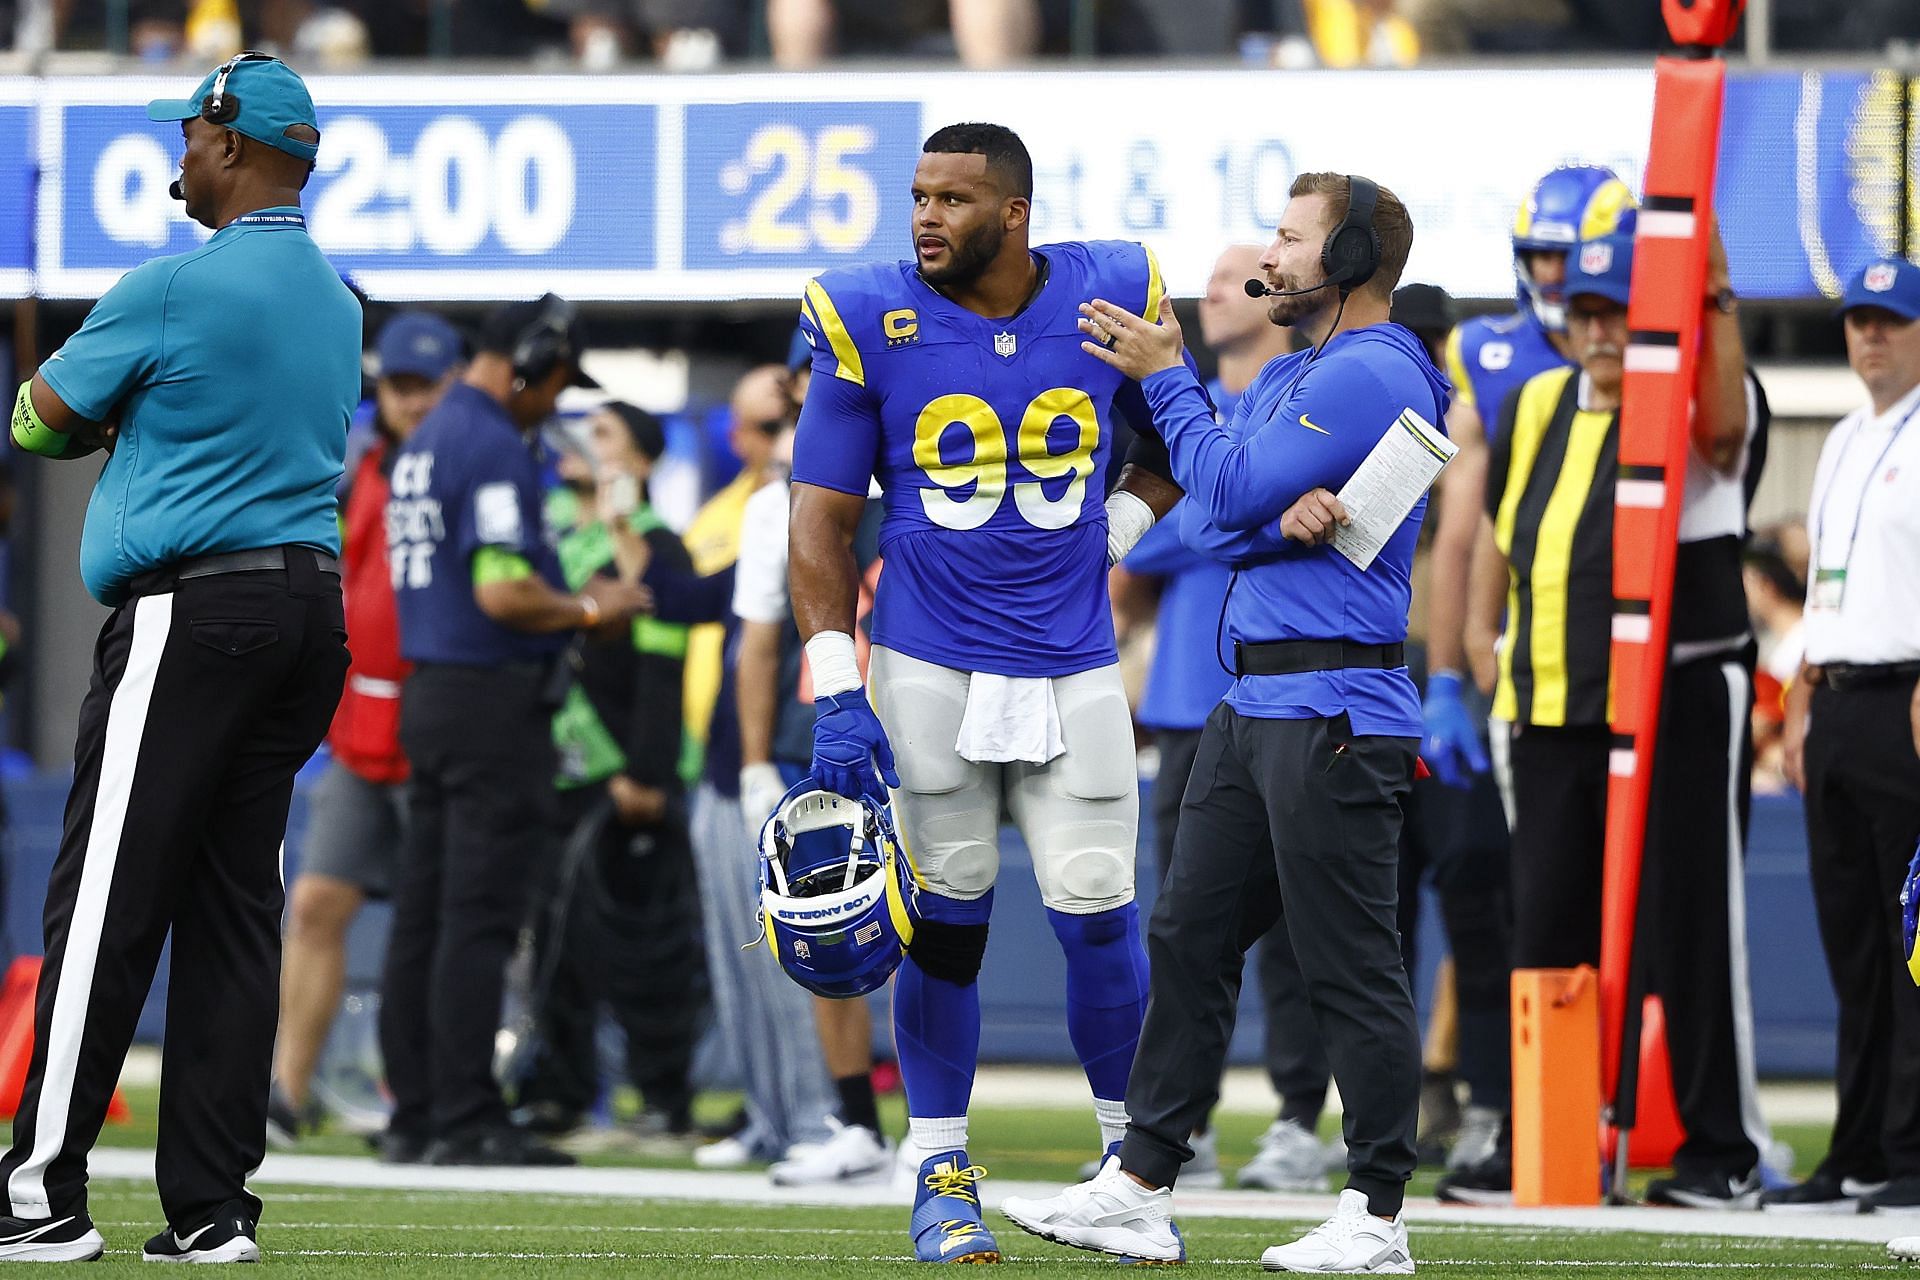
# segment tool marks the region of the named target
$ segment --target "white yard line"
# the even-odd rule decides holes
[[[902,1197],[885,1184],[815,1188],[775,1188],[761,1174],[619,1168],[512,1169],[397,1166],[357,1157],[269,1155],[253,1182],[379,1190],[608,1197],[617,1200],[688,1200],[744,1204],[905,1206]],[[1790,1215],[1629,1207],[1490,1209],[1444,1206],[1430,1200],[1412,1200],[1406,1209],[1411,1227],[1543,1228],[1552,1231],[1633,1231],[1673,1237],[1709,1236],[1879,1242],[1920,1229],[1920,1217],[1909,1215]],[[1189,1219],[1230,1217],[1315,1222],[1330,1213],[1334,1198],[1222,1190],[1177,1193],[1176,1212]],[[152,1153],[100,1147],[91,1154],[89,1169],[93,1178],[152,1179]],[[983,1186],[985,1205],[994,1209],[1009,1195],[1048,1195],[1059,1189],[1051,1184],[992,1179]]]

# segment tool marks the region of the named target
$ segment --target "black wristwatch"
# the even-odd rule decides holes
[[[1723,314],[1732,315],[1736,313],[1738,297],[1730,287],[1724,287],[1705,296],[1705,304]]]

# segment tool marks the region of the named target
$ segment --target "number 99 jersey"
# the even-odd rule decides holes
[[[1038,293],[1020,313],[1000,321],[977,316],[930,288],[910,261],[831,271],[808,284],[800,324],[812,348],[813,375],[795,438],[793,481],[864,496],[875,478],[885,491],[880,549],[885,562],[874,607],[873,643],[949,668],[1024,677],[1067,675],[1117,661],[1106,584],[1106,523],[1102,482],[1112,441],[1110,414],[1118,396],[1132,422],[1150,422],[1136,384],[1081,349],[1077,306],[1099,296],[1157,322],[1165,291],[1151,251],[1132,241],[1054,243],[1034,251],[1045,275]]]

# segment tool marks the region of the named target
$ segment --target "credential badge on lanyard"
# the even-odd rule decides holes
[[[1917,405],[1893,428],[1875,461],[1867,472],[1853,514],[1853,521],[1839,567],[1825,567],[1815,564],[1807,605],[1811,611],[1837,613],[1842,609],[1848,571],[1858,535],[1863,511],[1876,478],[1881,475],[1887,458],[1904,429],[1920,411]],[[1859,432],[1858,427],[1845,438],[1835,463],[1827,490],[1822,496],[1815,522],[1813,544],[1816,558],[1824,546],[1824,531],[1826,510],[1834,483],[1838,480],[1848,452]]]

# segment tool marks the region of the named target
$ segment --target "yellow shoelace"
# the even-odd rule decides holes
[[[924,1183],[935,1196],[953,1196],[977,1205],[978,1201],[974,1188],[975,1182],[988,1173],[983,1166],[971,1165],[964,1168],[939,1168],[925,1177]]]

